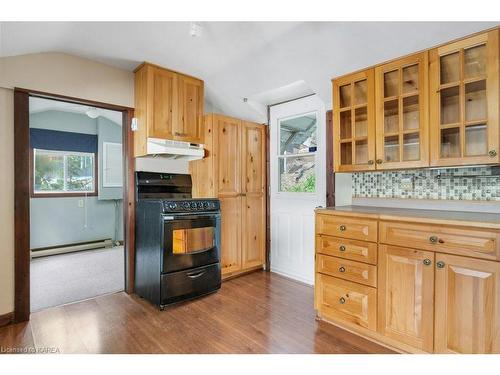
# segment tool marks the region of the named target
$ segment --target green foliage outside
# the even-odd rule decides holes
[[[301,192],[314,193],[315,191],[315,183],[316,183],[314,174],[308,176],[302,181],[301,181],[295,185],[289,187],[286,191],[291,192]]]

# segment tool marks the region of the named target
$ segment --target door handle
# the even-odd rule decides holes
[[[194,279],[199,277],[206,273],[206,270],[203,270],[203,271],[192,273],[188,273],[187,275],[189,278]]]

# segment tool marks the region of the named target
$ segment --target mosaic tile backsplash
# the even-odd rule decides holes
[[[420,199],[451,200],[494,201],[500,201],[500,167],[486,167],[451,168],[443,169],[420,169],[400,171],[366,172],[357,172],[352,174],[352,196],[358,198],[397,198]]]

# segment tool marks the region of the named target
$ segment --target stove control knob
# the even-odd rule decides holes
[[[209,203],[207,202],[203,202],[203,207],[204,209],[208,209],[209,207]]]
[[[203,207],[203,202],[198,202],[197,205],[197,206],[200,211]]]
[[[182,205],[183,209],[188,210],[189,210],[189,202],[183,202]]]
[[[168,209],[170,210],[174,210],[177,209],[177,204],[173,202],[170,202],[168,205]]]
[[[191,209],[196,209],[196,202],[191,202]]]

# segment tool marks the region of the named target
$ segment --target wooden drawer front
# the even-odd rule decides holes
[[[377,242],[377,220],[363,219],[331,215],[324,215],[318,214],[316,217],[316,233],[321,234],[366,241]]]
[[[316,252],[318,253],[359,261],[376,265],[377,263],[377,244],[375,243],[353,240],[332,237],[320,235],[316,237]]]
[[[380,242],[383,243],[439,252],[463,255],[494,260],[500,260],[499,238],[500,234],[493,231],[474,229],[465,229],[454,227],[449,227],[436,225],[416,224],[381,221],[379,226],[380,236]]]
[[[372,330],[376,330],[376,304],[377,302],[376,289],[318,273],[316,275],[316,305],[322,317],[340,320]]]
[[[318,254],[316,260],[316,271],[322,273],[348,280],[364,284],[370,286],[376,287],[377,275],[377,268],[376,266],[354,261]]]

